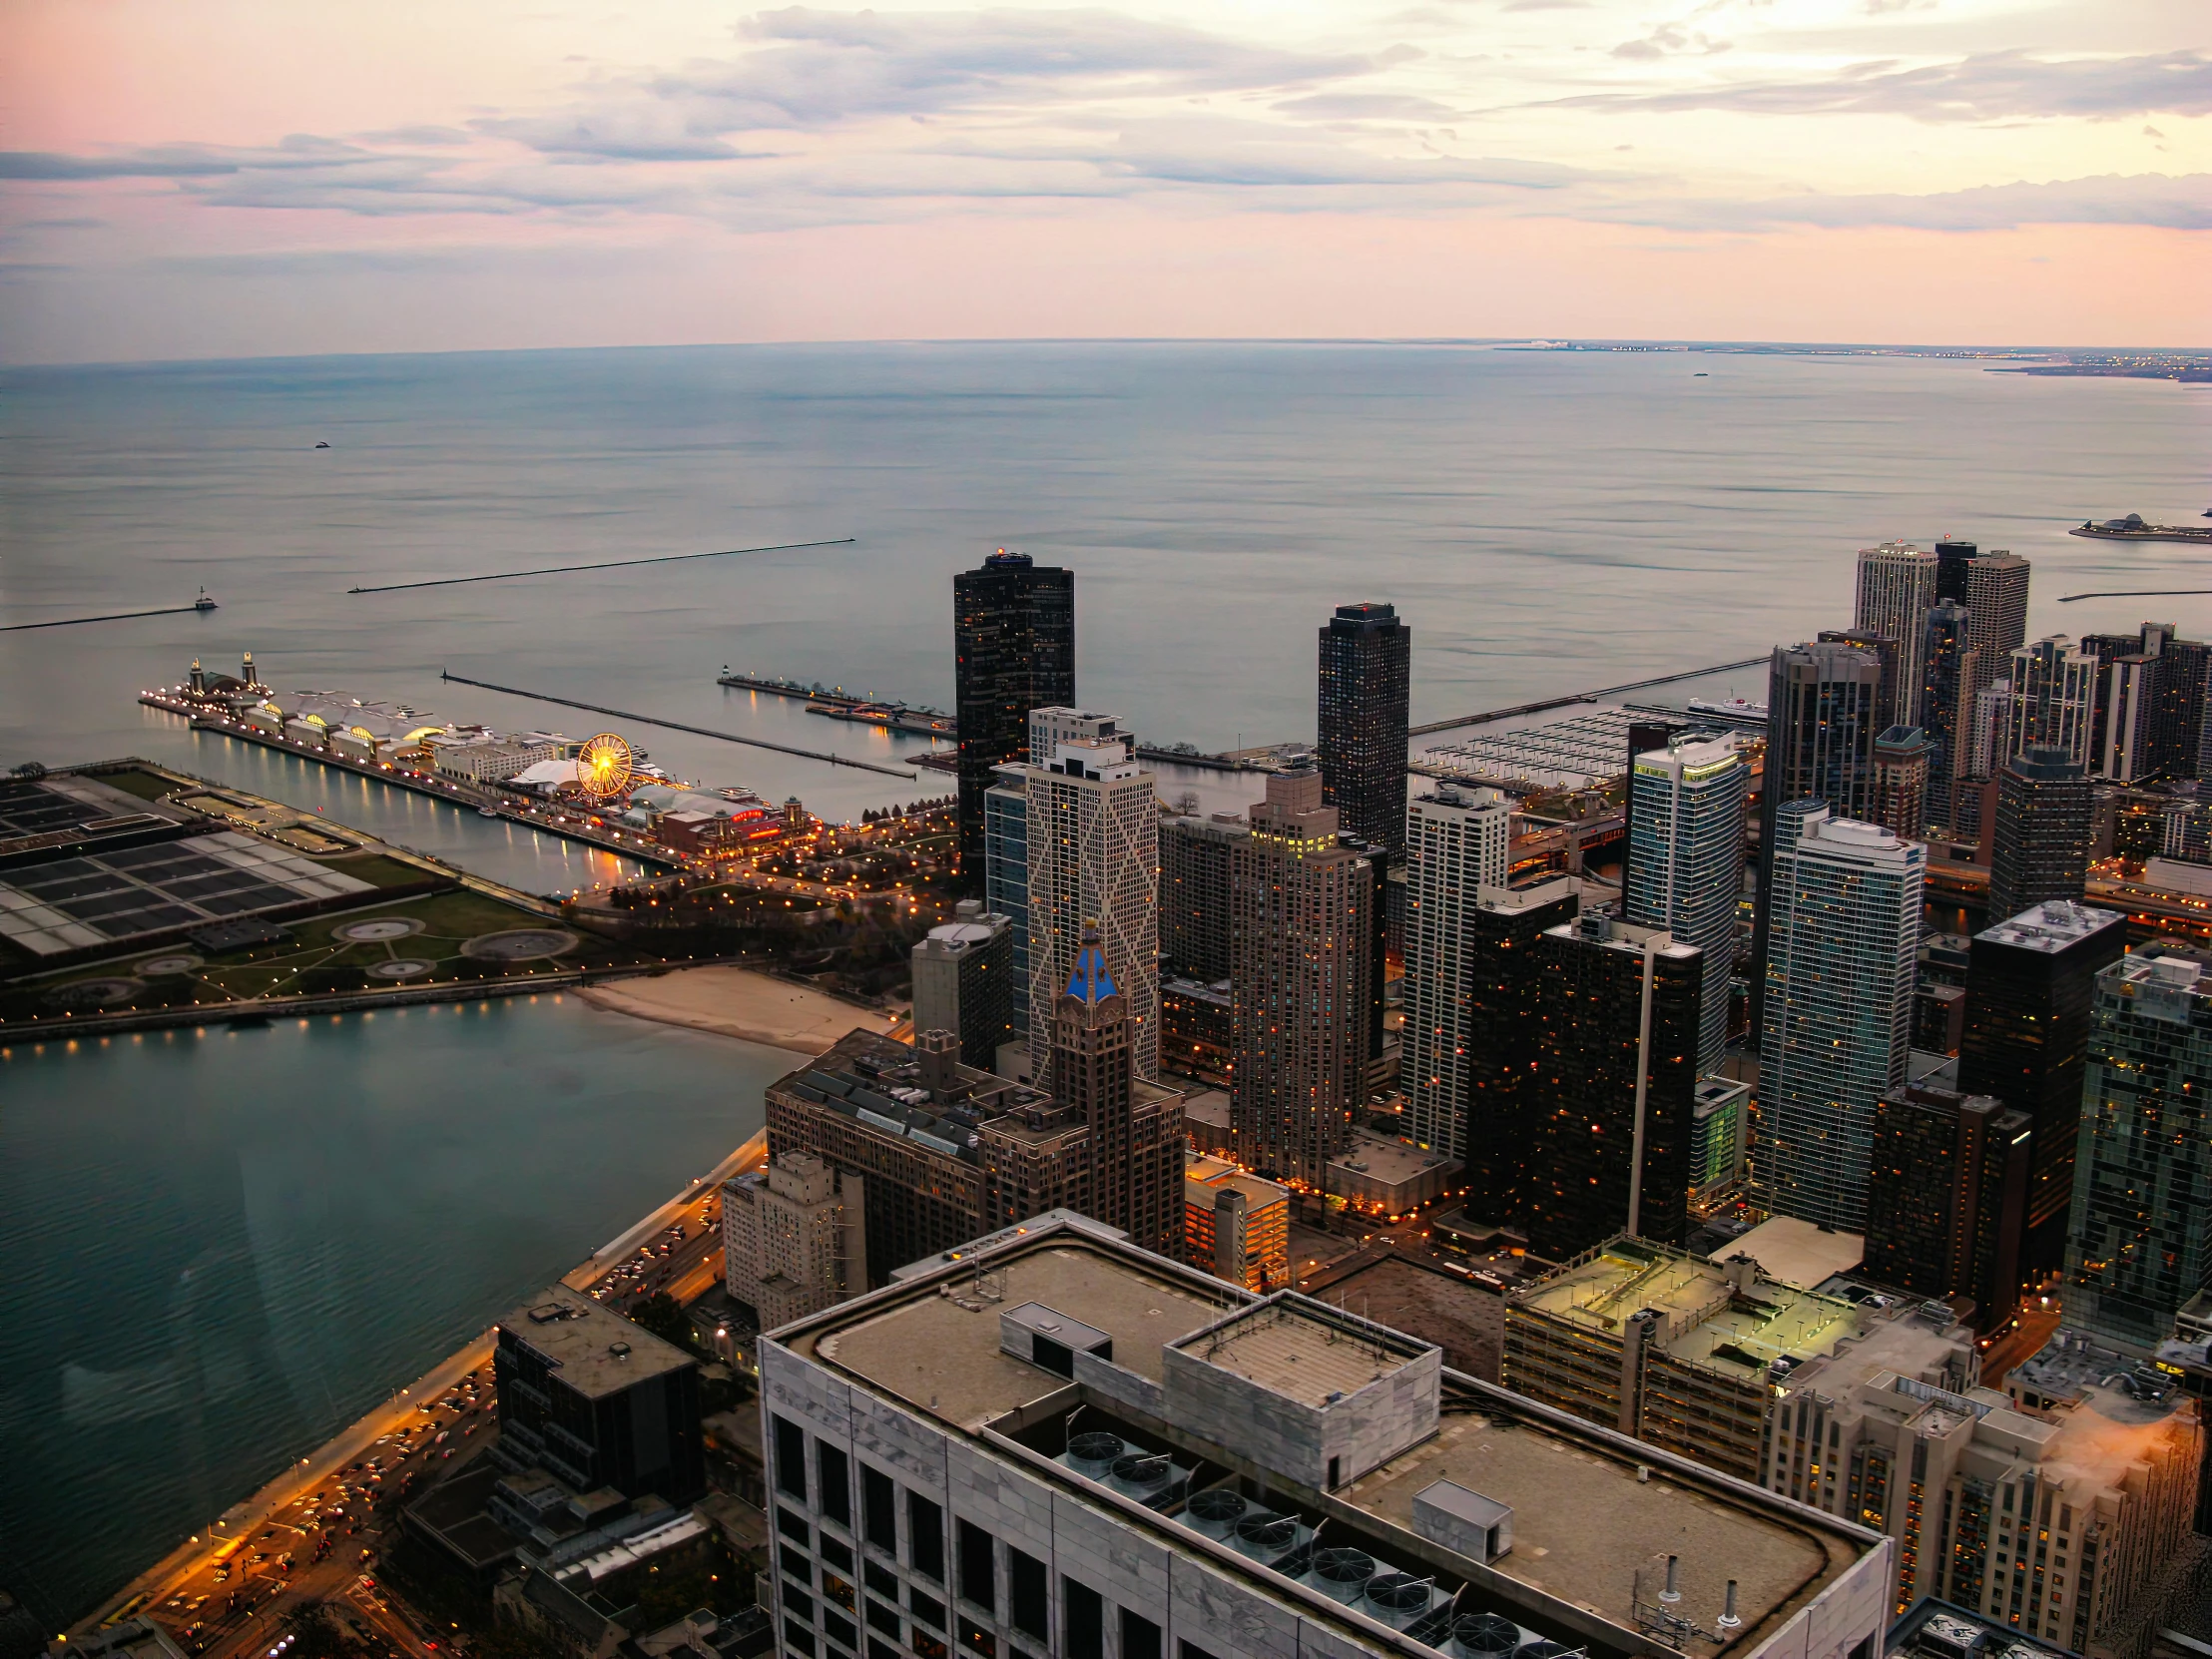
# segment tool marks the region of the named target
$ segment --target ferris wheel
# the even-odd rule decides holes
[[[605,733],[590,738],[580,747],[577,758],[577,780],[580,791],[594,801],[603,801],[622,794],[633,778],[633,756],[629,744],[617,734]]]

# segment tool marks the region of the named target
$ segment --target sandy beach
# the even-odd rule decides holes
[[[732,965],[710,965],[581,988],[576,994],[597,1006],[638,1017],[769,1045],[808,1055],[821,1052],[855,1027],[881,1033],[890,1027],[887,1018],[814,990]]]

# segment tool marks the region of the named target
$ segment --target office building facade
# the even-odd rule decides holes
[[[1027,986],[1016,981],[1011,917],[987,911],[980,900],[959,900],[955,921],[933,928],[911,951],[913,1029],[950,1031],[957,1038],[960,1058],[965,1064],[987,1070],[996,1066],[998,1048],[1015,1038],[1014,1005],[1018,996],[1025,999]]]
[[[1388,604],[1366,603],[1342,606],[1320,630],[1317,761],[1322,773],[1324,803],[1339,809],[1343,829],[1362,842],[1402,851],[1406,828],[1410,631]]]
[[[1026,1037],[1029,1027],[1029,974],[1027,793],[1024,769],[1019,763],[993,769],[993,783],[984,795],[984,905],[987,912],[1006,916],[1009,924],[1009,952],[1015,986],[1010,1018],[1017,1039]]]
[[[773,1330],[867,1288],[861,1177],[843,1176],[811,1153],[793,1152],[724,1183],[722,1202],[726,1287],[731,1295],[753,1308],[761,1331]]]
[[[2053,636],[2016,649],[2011,655],[2009,673],[2010,700],[2002,759],[2018,758],[2034,750],[2058,750],[2086,769],[2090,758],[2097,684],[2098,663],[2063,636]]]
[[[1994,1333],[2010,1320],[2025,1287],[2022,1266],[2029,1186],[2031,1124],[2029,1115],[1990,1097],[1910,1084],[1881,1098],[1875,1111],[1863,1271],[1875,1281],[1932,1298],[1969,1297],[1976,1331]]]
[[[984,851],[984,800],[997,766],[1028,759],[1028,718],[1034,708],[1074,705],[1074,575],[1067,569],[1036,565],[1030,556],[1000,549],[976,569],[958,573],[954,578],[958,807],[961,864],[971,872],[981,868]]]
[[[1064,1659],[1184,1659],[1295,1655],[1419,1659],[1541,1640],[1608,1658],[1645,1652],[1636,1566],[1677,1555],[1677,1610],[1703,1629],[1729,1615],[1734,1659],[1837,1659],[1878,1649],[1895,1551],[1889,1540],[1736,1485],[1657,1447],[1635,1454],[1567,1414],[1444,1368],[1436,1347],[1291,1292],[1263,1298],[1061,1219],[1028,1236],[990,1242],[764,1344],[762,1373],[774,1559],[763,1575],[784,1652],[810,1659],[869,1652],[1032,1654]],[[1586,1556],[1594,1565],[1562,1587],[1561,1566]],[[1511,1432],[1480,1432],[1487,1411],[1507,1419]],[[1681,1532],[1687,1493],[1699,1524]]]
[[[1932,746],[1918,727],[1896,726],[1878,736],[1874,749],[1875,785],[1872,821],[1904,838],[1925,838],[1928,832],[1928,788],[1933,756]]]
[[[1768,748],[1763,763],[1760,805],[1760,858],[1751,968],[1751,1016],[1757,1024],[1765,993],[1765,965],[1773,905],[1768,895],[1774,890],[1773,852],[1777,844],[1779,813],[1787,803],[1809,800],[1824,802],[1838,819],[1865,821],[1874,810],[1873,744],[1885,726],[1878,721],[1885,666],[1877,654],[1839,643],[1817,641],[1776,650],[1770,667]]]
[[[2083,636],[2079,650],[2097,660],[2097,688],[2089,760],[2092,775],[2120,784],[2198,778],[2205,727],[2208,659],[2212,659],[2212,646],[2177,638],[2174,624],[2145,622],[2135,635]]]
[[[1453,1156],[1463,1144],[1469,1098],[1468,917],[1484,887],[1505,888],[1513,801],[1498,791],[1439,784],[1408,806],[1405,839],[1407,903],[1399,1078],[1407,1100],[1407,1134],[1417,1145]]]
[[[2005,763],[1997,772],[1986,912],[1992,919],[2012,916],[2049,900],[2078,901],[2084,893],[2092,827],[2092,790],[2080,762],[2063,751],[2034,749]]]
[[[1055,1004],[1052,1040],[1055,1101],[1072,1109],[1088,1129],[1090,1166],[1088,1215],[1119,1230],[1144,1249],[1172,1256],[1181,1250],[1184,1228],[1183,1186],[1184,1144],[1180,1093],[1162,1089],[1140,1090],[1136,1067],[1136,1029],[1133,1013],[1095,931],[1082,939],[1068,983]]]
[[[1623,919],[1636,926],[1661,929],[1701,954],[1702,1010],[1695,1058],[1700,1074],[1719,1070],[1728,1036],[1730,987],[1737,955],[1739,902],[1744,884],[1744,833],[1750,770],[1731,740],[1682,741],[1636,758],[1629,782],[1628,835],[1639,877],[1623,906]]]
[[[2207,1119],[2204,1080],[2212,1074],[2212,973],[2201,958],[2154,945],[2110,964],[2096,978],[2070,1218],[2065,1307],[2069,1325],[2142,1356],[2171,1334],[2175,1314],[2212,1281],[2212,1122]]]
[[[1927,855],[1924,844],[1898,837],[1877,826],[1838,819],[1820,803],[1798,801],[1780,810],[1769,895],[1770,935],[1760,1033],[1761,1119],[1752,1193],[1759,1208],[1853,1232],[1863,1230],[1875,1102],[1905,1083]]]
[[[652,1493],[681,1508],[697,1500],[706,1490],[697,1363],[682,1351],[566,1285],[555,1284],[534,1301],[511,1312],[496,1328],[493,1362],[500,1433],[491,1456],[510,1472],[543,1467],[579,1495],[609,1486],[629,1499]]]
[[[2032,1284],[2060,1271],[2063,1261],[2098,976],[2125,952],[2126,917],[2117,912],[2056,899],[2038,903],[1989,926],[1971,941],[1958,1085],[1969,1094],[1993,1097],[2029,1116],[2034,1136],[2021,1268],[2022,1281]]]
[[[1159,930],[1164,969],[1171,975],[1207,984],[1229,979],[1232,966],[1231,940],[1232,932],[1231,849],[1247,832],[1240,815],[1217,813],[1210,817],[1180,816],[1164,819],[1160,825]]]
[[[1692,1178],[1691,1147],[1703,1011],[1703,952],[1663,931],[1619,922],[1603,912],[1588,912],[1541,935],[1535,955],[1540,984],[1534,1097],[1521,1224],[1531,1252],[1547,1261],[1567,1260],[1623,1232],[1672,1244],[1683,1240]]]
[[[1374,961],[1374,870],[1368,859],[1339,841],[1340,809],[1324,805],[1320,774],[1302,770],[1269,777],[1267,799],[1249,812],[1249,831],[1232,850],[1234,1059],[1230,1083],[1232,1144],[1239,1163],[1313,1191],[1324,1187],[1329,1163],[1347,1143],[1355,1113],[1366,1099]]]
[[[1925,679],[1926,617],[1936,602],[1936,555],[1908,543],[1893,541],[1858,553],[1854,627],[1898,642],[1897,693],[1888,724],[1917,725],[1919,693]]]
[[[1934,606],[1927,614],[1922,651],[1923,675],[1917,722],[1931,744],[1926,811],[1929,823],[1949,830],[1954,824],[1954,790],[1967,771],[1979,658],[1970,641],[1969,616],[1961,605],[1946,601]]]
[[[1198,1156],[1188,1162],[1184,1176],[1186,1233],[1184,1261],[1216,1277],[1263,1295],[1289,1286],[1293,1279],[1289,1251],[1291,1190],[1217,1158]]]
[[[1543,1090],[1536,1075],[1543,983],[1538,964],[1538,942],[1550,929],[1574,921],[1579,911],[1579,881],[1564,876],[1521,888],[1482,886],[1466,916],[1464,943],[1468,1003],[1465,1026],[1467,1104],[1462,1139],[1455,1153],[1466,1170],[1465,1214],[1492,1224],[1515,1225],[1524,1214],[1534,1119]]]
[[[1030,1076],[1041,1087],[1050,1087],[1052,1010],[1073,972],[1084,931],[1095,927],[1134,1024],[1133,1057],[1139,1078],[1156,1079],[1159,1059],[1158,825],[1153,776],[1131,757],[1130,740],[1107,717],[1044,709],[1038,712],[1039,758],[1019,771],[1024,792]],[[1047,751],[1043,739],[1073,729],[1075,736],[1057,736]]]

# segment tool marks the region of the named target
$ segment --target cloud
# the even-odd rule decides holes
[[[2198,51],[2178,51],[2121,58],[2048,60],[2009,50],[1971,56],[1951,63],[1900,70],[1894,60],[1860,64],[1819,80],[1743,82],[1670,92],[1589,94],[1547,101],[1548,106],[1647,111],[1723,110],[1769,115],[1892,114],[1932,123],[2046,117],[2104,119],[2166,111],[2187,115],[2212,114],[2212,55]],[[1623,47],[1615,55],[1643,56]]]
[[[1731,50],[1733,42],[1717,40],[1700,31],[1687,31],[1670,24],[1657,27],[1647,36],[1620,44],[1612,49],[1611,55],[1616,58],[1645,61],[1686,54],[1713,55]]]
[[[2017,183],[1920,195],[1809,195],[1761,202],[1647,202],[1605,211],[1595,216],[1683,230],[1756,231],[1798,226],[1845,229],[1881,226],[1963,233],[2015,230],[2029,225],[2120,225],[2196,231],[2212,230],[2212,174],[2171,175],[2147,174]]]
[[[1390,121],[1429,124],[1456,119],[1463,112],[1426,98],[1402,94],[1346,92],[1313,94],[1277,103],[1272,107],[1278,112],[1300,118],[1327,121]]]
[[[1241,42],[1193,28],[1100,10],[888,14],[829,12],[797,7],[757,15],[739,27],[750,50],[727,62],[700,63],[649,79],[645,89],[679,109],[693,131],[813,130],[877,117],[1028,107],[1045,96],[1154,97],[1284,89],[1365,75],[1377,67],[1369,57],[1304,53]]]

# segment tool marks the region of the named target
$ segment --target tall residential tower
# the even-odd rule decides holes
[[[975,569],[955,576],[956,709],[958,757],[958,815],[961,862],[971,879],[982,868],[985,830],[984,795],[993,785],[993,767],[1028,759],[1028,716],[1036,707],[1074,704],[1074,576],[1067,568],[1037,566],[1030,556],[1000,549]]]
[[[1364,844],[1380,844],[1399,853],[1404,848],[1408,739],[1410,630],[1386,603],[1342,605],[1320,631],[1317,759],[1321,770],[1324,802],[1339,809],[1343,829]]]

